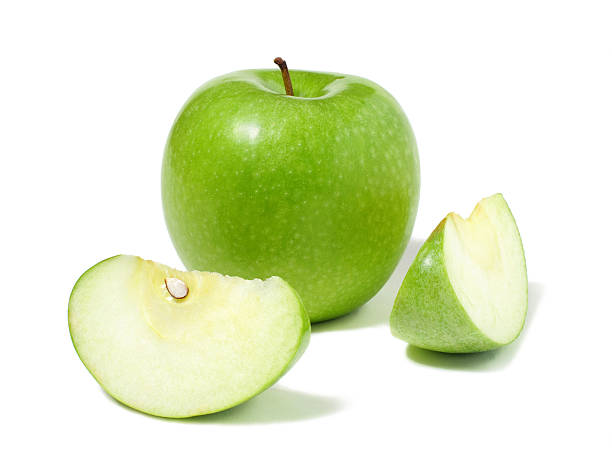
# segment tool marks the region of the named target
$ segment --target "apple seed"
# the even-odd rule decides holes
[[[165,284],[168,291],[173,298],[178,299],[182,299],[186,297],[189,291],[187,285],[181,280],[177,278],[165,278]]]

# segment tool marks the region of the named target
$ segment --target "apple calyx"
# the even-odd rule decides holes
[[[274,63],[278,65],[281,71],[286,93],[289,97],[294,95],[290,76],[286,62],[282,57],[278,57],[274,59]]]
[[[171,277],[169,278],[165,278],[165,282],[166,288],[172,297],[176,299],[182,299],[186,297],[189,293],[189,289],[185,283],[181,280],[177,278]]]

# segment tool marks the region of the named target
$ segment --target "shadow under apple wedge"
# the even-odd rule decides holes
[[[291,422],[322,417],[332,414],[341,410],[344,404],[340,399],[333,397],[316,395],[275,386],[267,390],[250,400],[237,406],[221,412],[196,417],[175,419],[169,418],[156,418],[161,420],[170,422],[222,424],[266,424]],[[119,402],[105,393],[108,398],[125,409],[145,416],[156,417],[145,413],[141,413]]]
[[[529,282],[527,315],[523,330],[517,339],[509,345],[494,350],[476,353],[464,354],[452,354],[427,350],[411,345],[407,345],[406,356],[411,360],[422,365],[445,369],[464,371],[498,371],[503,369],[511,362],[521,346],[530,328],[536,312],[540,305],[544,290],[544,284],[537,282]]]
[[[366,328],[388,324],[390,315],[396,296],[406,274],[419,249],[425,240],[422,239],[411,239],[398,265],[390,278],[379,292],[369,301],[355,311],[338,318],[323,322],[312,324],[312,333]]]

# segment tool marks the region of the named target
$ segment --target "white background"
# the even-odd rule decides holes
[[[610,219],[612,132],[612,8],[608,1],[424,1],[418,2],[354,1],[227,2],[2,2],[0,9],[0,129],[1,244],[2,436],[0,454],[4,457],[268,457],[611,457],[611,381]],[[160,167],[166,135],[177,112],[190,93],[206,80],[237,69],[269,67],[277,54],[286,58],[290,67],[354,74],[370,78],[389,90],[403,106],[418,138],[422,171],[421,201],[413,238],[399,267],[385,288],[361,310],[341,320],[314,327],[311,343],[303,358],[276,386],[244,405],[224,413],[185,421],[170,421],[139,414],[107,398],[83,366],[72,348],[67,328],[67,301],[74,282],[87,267],[117,253],[135,254],[181,268],[165,228],[160,199]],[[526,329],[515,343],[495,352],[460,357],[417,351],[391,336],[386,321],[397,289],[420,244],[446,213],[455,210],[467,216],[478,199],[502,191],[512,208],[523,237],[530,282],[530,307]]]

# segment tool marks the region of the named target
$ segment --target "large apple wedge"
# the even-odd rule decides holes
[[[73,289],[69,303],[69,327],[74,346],[82,361],[97,381],[112,397],[137,410],[158,416],[178,418],[212,413],[232,407],[262,392],[282,376],[300,356],[307,344],[310,333],[310,321],[298,295],[285,281],[275,276],[266,280],[248,280],[207,272],[183,272],[137,257],[120,255],[97,264],[82,275]]]
[[[438,226],[420,249],[401,286],[390,317],[391,331],[395,336],[421,348],[452,353],[463,353],[490,350],[509,343],[517,337],[522,329],[527,311],[527,273],[522,243],[516,223],[506,202],[500,193],[480,201],[469,218],[465,219],[451,212]]]

